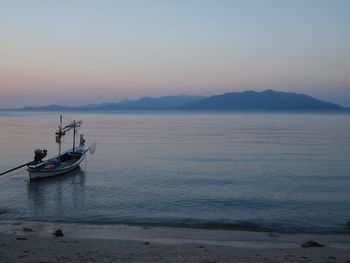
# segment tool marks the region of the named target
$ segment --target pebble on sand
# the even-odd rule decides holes
[[[311,240],[304,242],[302,245],[302,247],[306,248],[311,247],[323,247],[323,245],[319,244],[319,243],[312,240]]]
[[[57,229],[53,234],[54,235],[57,237],[63,237],[64,235],[61,229]]]

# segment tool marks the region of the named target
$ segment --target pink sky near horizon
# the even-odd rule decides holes
[[[346,1],[340,1],[335,4],[329,1],[294,1],[281,3],[274,1],[243,3],[239,1],[160,1],[156,0],[138,1],[76,1],[72,3],[68,1],[45,3],[33,0],[26,2],[14,1],[4,1],[0,14],[0,108],[33,105],[61,104],[68,105],[116,101],[127,98],[184,94],[195,95],[211,95],[234,91],[271,89],[303,93],[350,107],[350,19],[348,15],[350,4]]]

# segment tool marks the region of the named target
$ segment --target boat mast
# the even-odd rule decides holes
[[[75,151],[75,144],[76,130],[76,123],[74,119],[73,124],[74,129],[73,134],[73,154]]]
[[[60,119],[59,134],[59,150],[58,159],[60,163],[61,148],[61,144],[62,128],[62,115],[60,115]]]

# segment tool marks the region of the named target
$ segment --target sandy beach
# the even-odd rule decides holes
[[[184,229],[176,228],[125,226],[121,225],[95,225],[5,221],[0,222],[0,262],[218,262],[347,262],[350,258],[350,236],[346,234],[331,235],[309,234],[287,234],[255,232],[219,230]],[[314,240],[325,247],[302,248],[301,244],[308,240]],[[57,237],[51,234],[60,228],[65,235],[62,237]]]

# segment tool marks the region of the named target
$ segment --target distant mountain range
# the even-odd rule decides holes
[[[190,109],[228,110],[340,110],[344,107],[328,102],[322,101],[307,95],[287,92],[279,92],[272,90],[267,90],[260,92],[248,91],[237,93],[228,93],[213,96],[194,102],[186,106]]]
[[[221,95],[216,95],[208,97],[202,96],[192,96],[184,95],[159,97],[159,98],[146,97],[136,100],[123,100],[119,102],[115,102],[74,106],[51,105],[35,107],[26,107],[19,109],[26,111],[46,111],[91,110],[95,111],[104,110],[223,110],[246,111],[255,111],[262,110],[266,111],[275,110],[314,111],[341,111],[350,109],[333,103],[320,100],[307,95],[288,92],[280,92],[272,90],[266,90],[261,92],[250,91],[226,93]]]

